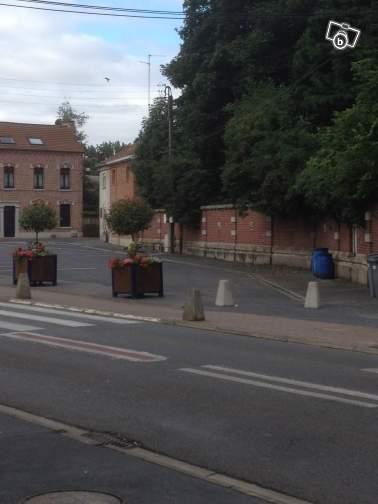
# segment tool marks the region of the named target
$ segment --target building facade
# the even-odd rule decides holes
[[[100,168],[99,175],[99,204],[100,226],[100,238],[106,241],[110,241],[114,243],[127,243],[130,239],[127,237],[121,238],[112,236],[107,227],[106,222],[106,216],[113,203],[122,199],[134,199],[136,195],[136,185],[135,176],[132,169],[132,161],[135,156],[135,150],[134,146],[129,146],[123,149],[110,159],[106,160]]]
[[[21,210],[33,203],[42,202],[49,205],[56,211],[58,220],[58,228],[40,235],[43,237],[70,237],[81,236],[82,229],[83,187],[83,147],[76,139],[74,126],[67,123],[59,125],[40,125],[0,122],[0,238],[15,237],[28,238],[33,235],[21,229],[18,223]]]

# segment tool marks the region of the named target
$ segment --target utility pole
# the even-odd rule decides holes
[[[168,152],[169,168],[172,180],[172,190],[175,191],[173,178],[172,157],[172,140],[173,118],[173,101],[172,90],[170,86],[166,85],[165,88],[165,96],[167,100],[167,107],[168,115],[167,113],[168,121]],[[174,236],[175,225],[172,217],[170,217],[169,222],[169,241],[170,245],[169,248],[172,255],[175,251],[175,234]]]
[[[165,88],[165,95],[167,99],[168,119],[168,154],[169,160],[171,163],[172,157],[172,144],[173,112],[173,101],[172,90],[170,86],[166,85]]]

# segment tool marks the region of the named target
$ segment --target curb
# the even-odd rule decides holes
[[[217,486],[226,488],[245,495],[262,499],[267,503],[274,504],[312,504],[308,501],[303,500],[272,489],[223,474],[204,467],[185,462],[179,459],[159,453],[144,447],[137,442],[109,433],[99,432],[37,415],[5,404],[0,404],[0,413],[32,424],[38,425],[63,436],[84,444],[113,450],[149,463],[170,469],[174,471]]]
[[[357,345],[339,345],[327,342],[310,341],[288,336],[278,336],[266,334],[226,328],[214,325],[208,325],[207,321],[194,323],[173,319],[165,319],[132,315],[86,308],[81,308],[65,305],[44,303],[40,302],[26,301],[10,298],[8,302],[15,304],[57,309],[78,313],[130,320],[157,324],[161,324],[174,327],[180,327],[212,332],[220,334],[261,339],[286,343],[299,344],[319,348],[324,348],[336,350],[350,351],[362,353],[378,355],[378,347],[361,346]]]
[[[356,352],[370,354],[378,355],[378,347],[361,346],[355,345],[351,346],[343,345],[339,345],[331,343],[310,341],[305,341],[298,338],[287,336],[277,336],[260,333],[253,333],[246,331],[242,331],[219,327],[220,326],[204,326],[200,327],[194,324],[175,320],[166,320],[162,319],[161,323],[168,325],[182,327],[188,327],[194,329],[238,336],[275,341],[283,343],[299,344],[313,347]],[[204,322],[199,322],[200,324]]]

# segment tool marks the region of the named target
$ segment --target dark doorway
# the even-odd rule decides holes
[[[5,206],[4,209],[4,237],[14,237],[15,235],[15,207],[13,206]]]
[[[60,227],[70,227],[71,225],[71,205],[69,204],[61,204],[60,207]]]

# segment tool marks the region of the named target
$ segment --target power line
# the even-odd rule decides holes
[[[90,84],[62,82],[53,81],[49,81],[22,79],[0,77],[0,81],[5,81],[34,83],[49,84],[59,86],[72,86],[93,87],[105,89],[127,89],[132,88],[129,86],[113,86],[109,87],[109,85],[105,84]],[[81,91],[85,93],[85,90]]]
[[[106,97],[89,97],[81,96],[77,97],[70,95],[44,95],[40,94],[20,93],[9,93],[1,96],[8,98],[16,98],[20,96],[24,96],[34,98],[47,98],[56,99],[58,98],[63,99],[67,99],[70,101],[76,101],[80,100],[85,102],[88,101],[96,101],[100,102],[111,101],[116,101],[120,100],[120,101],[141,99],[145,99],[145,95],[140,94],[131,96],[126,96],[110,97],[112,96]]]
[[[94,12],[78,10],[59,9],[55,9],[46,7],[37,7],[33,6],[17,5],[5,3],[0,3],[0,6],[12,7],[17,8],[43,11],[64,13],[77,14],[90,15],[112,17],[128,18],[151,19],[174,20],[183,20],[183,17],[166,16],[129,14],[118,14],[106,12]]]
[[[104,6],[84,4],[71,3],[67,2],[62,2],[47,0],[13,0],[13,1],[44,4],[51,5],[67,7],[80,8],[90,9],[95,10],[106,10],[120,12],[128,12],[142,14],[150,14],[175,16],[183,16],[186,14],[182,11],[157,10],[151,9],[134,9],[118,7],[108,6]]]

